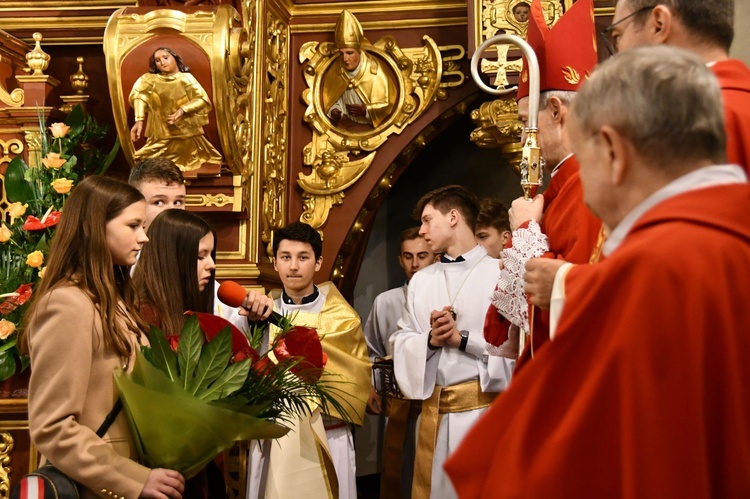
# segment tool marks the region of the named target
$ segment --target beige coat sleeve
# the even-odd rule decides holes
[[[103,439],[98,437],[95,432],[111,410],[116,399],[113,377],[113,370],[124,361],[105,347],[101,330],[101,319],[89,298],[77,287],[64,287],[55,290],[43,297],[29,326],[30,355],[32,367],[29,391],[29,424],[32,441],[46,458],[64,472],[100,497],[119,497],[134,499],[139,496],[151,470],[130,459],[134,454],[132,442],[125,414],[120,414]]]

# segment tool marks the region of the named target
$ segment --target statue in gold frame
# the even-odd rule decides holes
[[[185,64],[179,54],[168,47],[157,47],[149,58],[148,65],[149,71],[136,80],[129,95],[129,101],[134,110],[135,123],[131,129],[131,138],[135,144],[144,134],[147,140],[145,145],[134,153],[135,160],[157,157],[165,157],[171,160],[184,171],[196,170],[206,163],[221,165],[223,157],[205,137],[203,127],[209,123],[208,112],[212,107],[207,93]]]
[[[300,48],[299,59],[304,65],[304,75],[308,88],[303,91],[302,98],[308,106],[304,118],[313,130],[313,139],[303,150],[303,164],[312,167],[310,175],[300,174],[298,184],[303,189],[304,209],[301,220],[318,229],[324,224],[331,206],[342,203],[344,191],[362,176],[374,159],[377,150],[391,134],[397,134],[420,117],[436,99],[446,98],[446,88],[460,85],[465,78],[454,61],[462,59],[466,51],[460,46],[440,47],[428,36],[423,37],[423,47],[401,48],[392,36],[386,36],[374,43],[368,41],[359,22],[351,12],[343,10],[335,29],[335,42],[306,42]]]

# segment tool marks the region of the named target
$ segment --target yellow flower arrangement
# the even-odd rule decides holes
[[[39,130],[49,132],[41,134],[41,146],[35,163],[41,167],[31,169],[20,155],[13,158],[7,166],[3,185],[8,202],[5,212],[8,218],[0,221],[0,381],[7,379],[20,369],[28,367],[28,358],[21,355],[16,343],[17,333],[37,282],[43,276],[45,260],[68,194],[83,175],[104,173],[119,149],[119,141],[109,153],[95,146],[107,134],[107,128],[99,125],[77,105],[63,123],[54,123],[48,127],[40,118]]]

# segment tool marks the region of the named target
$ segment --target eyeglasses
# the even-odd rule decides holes
[[[617,53],[617,43],[611,39],[611,32],[614,27],[635,16],[654,9],[657,6],[648,6],[637,10],[626,16],[612,25],[600,32],[603,42],[608,51],[613,55]]]

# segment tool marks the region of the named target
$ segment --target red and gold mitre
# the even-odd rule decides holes
[[[577,91],[580,85],[589,75],[597,63],[597,47],[593,0],[577,0],[555,24],[551,29],[547,27],[540,0],[532,0],[530,16],[527,32],[527,42],[533,49],[538,59],[540,70],[540,92],[552,90]],[[529,78],[527,64],[524,57],[523,69],[519,78],[517,100],[529,95]]]

